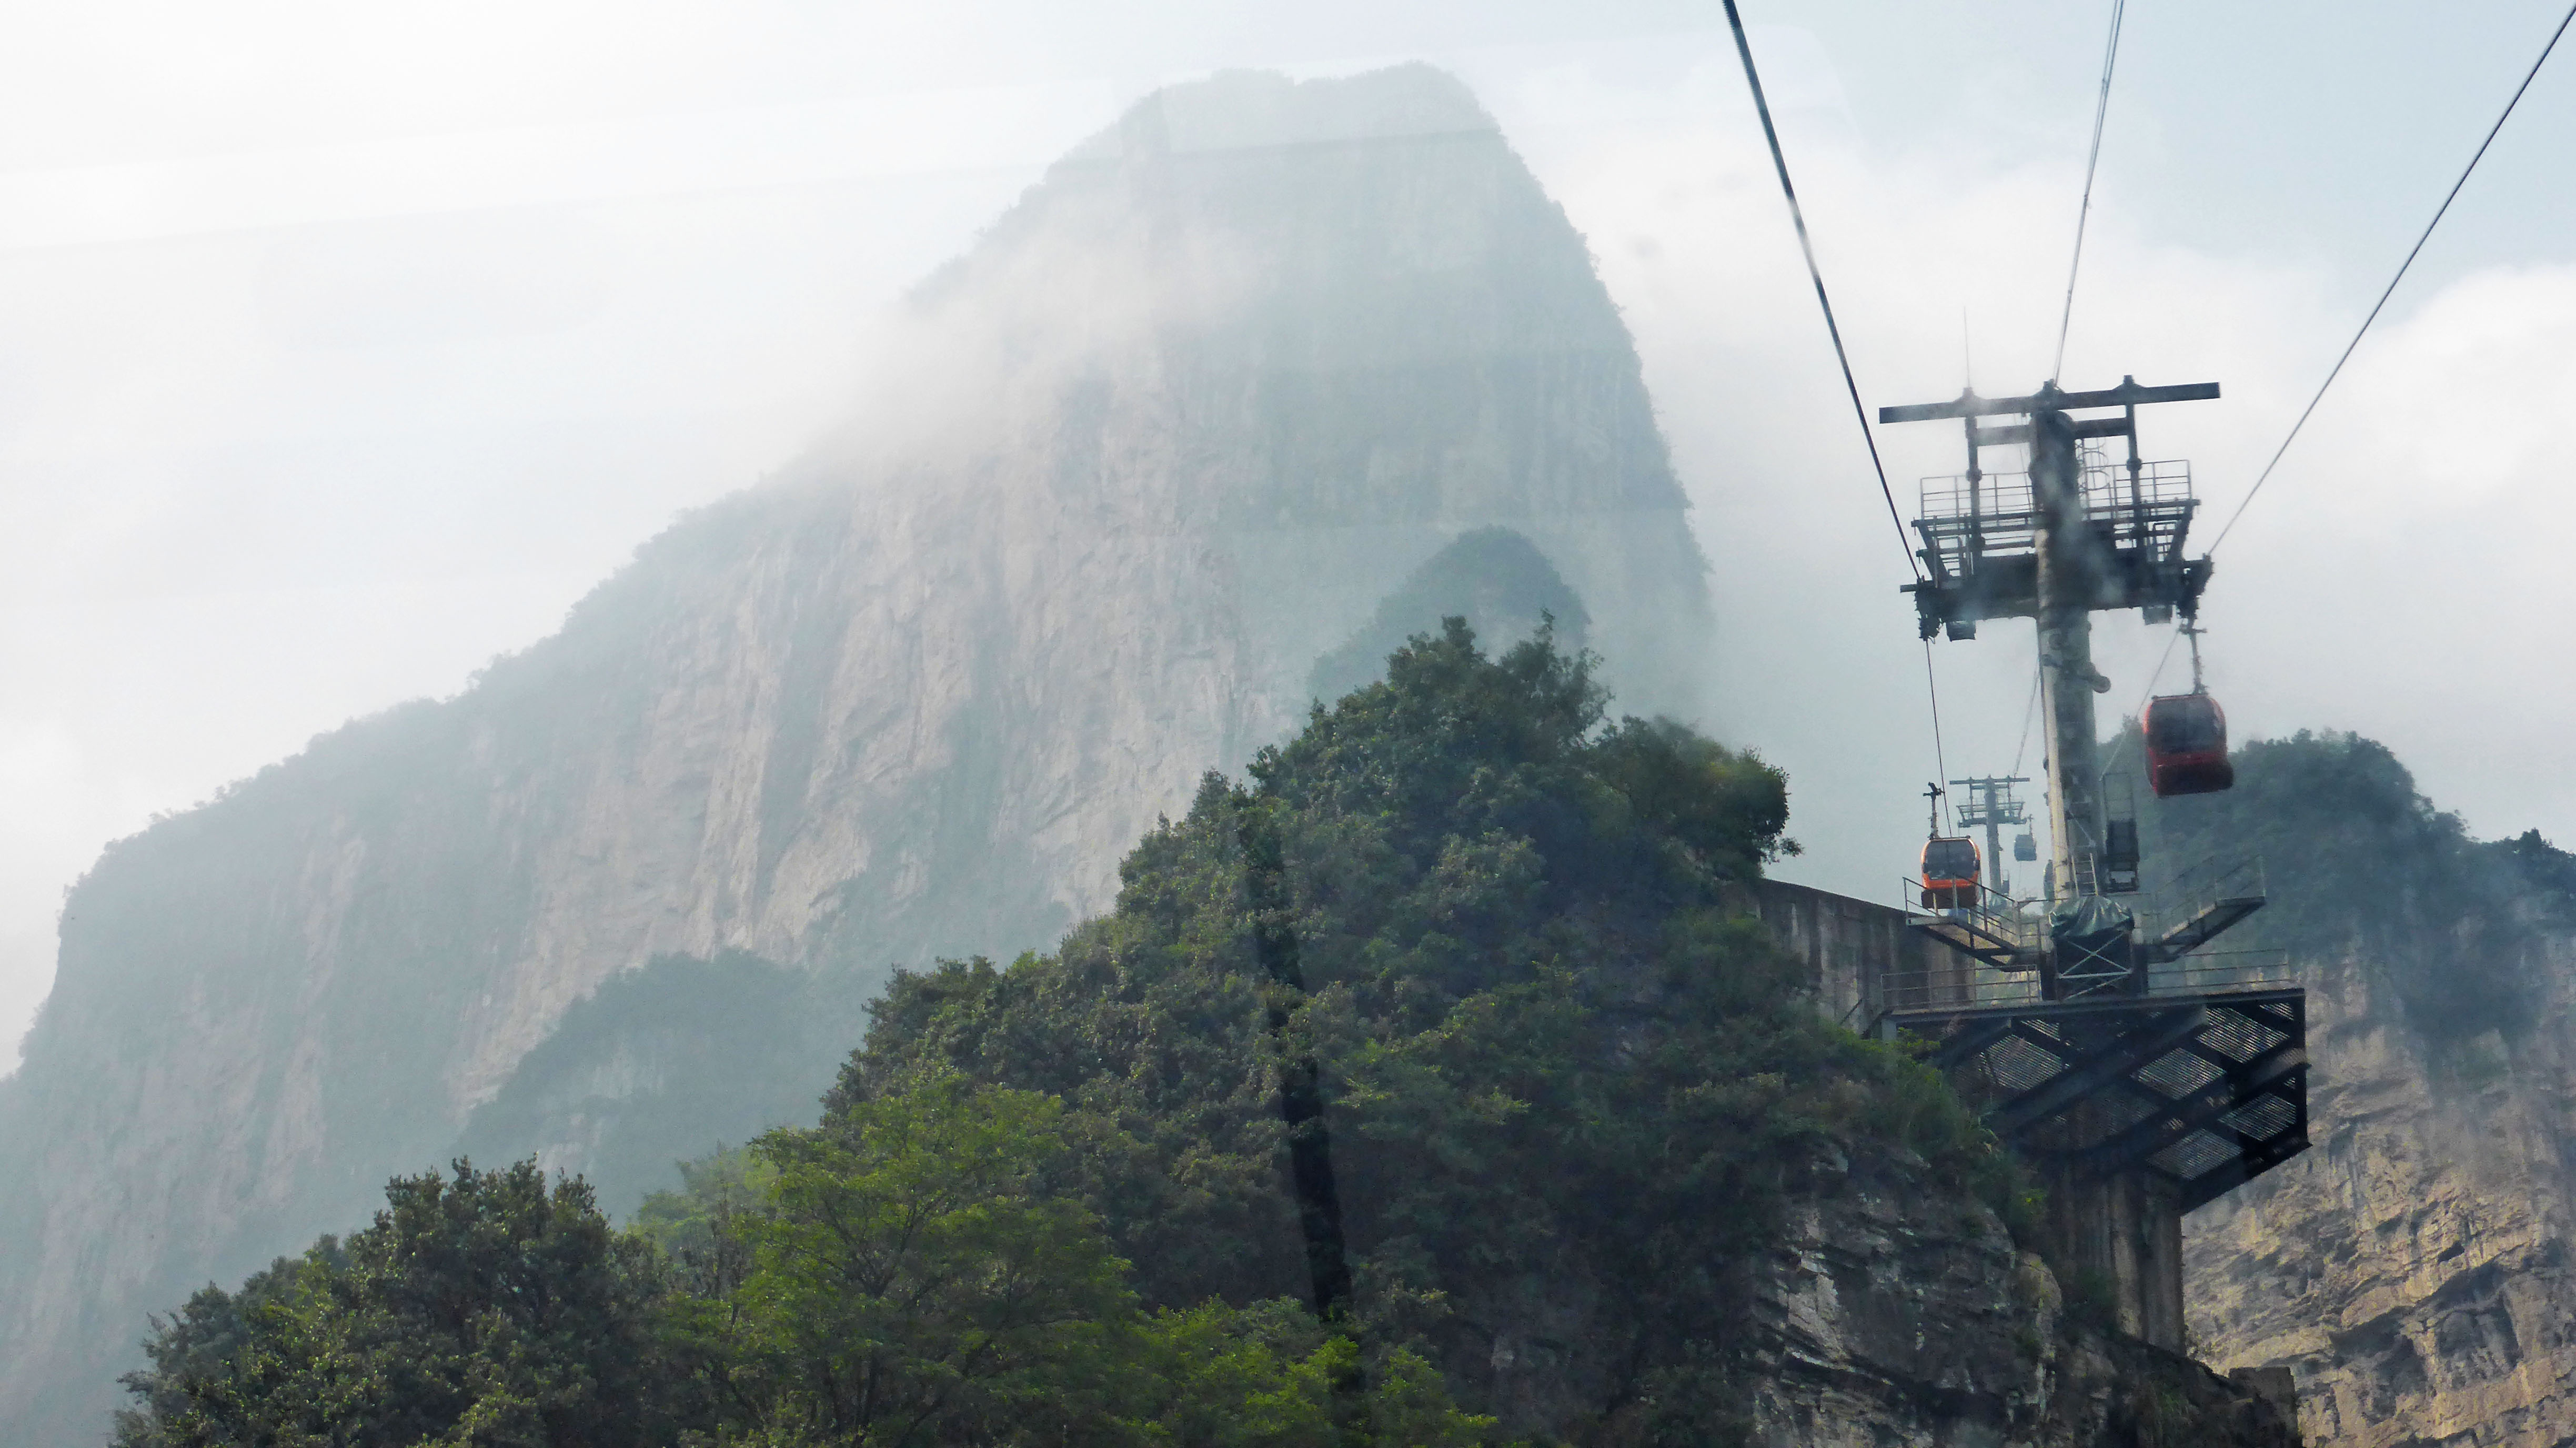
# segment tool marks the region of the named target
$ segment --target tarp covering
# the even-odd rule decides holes
[[[2080,896],[2057,904],[2051,912],[2050,932],[2060,977],[2097,975],[2109,972],[2124,972],[2133,968],[2130,940],[2135,918],[2132,911],[2101,896]]]

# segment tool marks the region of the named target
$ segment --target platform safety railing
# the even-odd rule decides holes
[[[1883,972],[1863,983],[1864,1015],[1873,1020],[1884,1015],[2037,1004],[2047,999],[2039,971],[2007,971],[1976,962],[1911,971]],[[2285,951],[2274,948],[2192,955],[2146,968],[2147,997],[2197,996],[2283,988],[2300,984]],[[2117,999],[2114,993],[2094,991],[2081,999]]]
[[[1972,479],[1965,474],[1921,478],[1917,527],[1936,576],[1963,575],[1976,569],[1978,559],[2027,554],[2036,550],[2039,511],[2027,471],[1992,471]],[[2083,449],[2080,484],[2086,521],[2111,547],[2140,547],[2156,558],[2176,555],[2198,507],[2188,463],[2178,460],[2143,461],[2137,474],[2096,447]]]
[[[2138,910],[2141,940],[2175,939],[2186,948],[2194,950],[2230,925],[2259,909],[2268,897],[2267,874],[2261,857],[2214,857],[2195,864],[2159,882],[2151,892],[2143,896]],[[2191,939],[2199,931],[2209,932],[2200,941]]]
[[[2046,944],[2046,916],[2033,913],[2032,903],[1997,891],[1982,883],[1946,889],[1937,893],[1926,890],[1920,878],[1905,877],[1900,884],[1899,903],[1916,925],[1943,923],[1957,927],[1963,937],[1992,943],[1987,949],[2028,948]]]
[[[2036,1004],[2047,997],[2041,965],[2050,946],[2050,908],[2040,900],[2017,900],[1982,886],[1924,905],[1921,881],[1909,878],[1902,898],[1910,927],[1953,948],[1925,952],[1929,965],[1911,970],[1879,970],[1862,982],[1864,1013],[1872,1018],[1893,1013]],[[2136,970],[2143,972],[2143,993],[2157,998],[2283,988],[2298,983],[2285,950],[2267,948],[2220,949],[2208,943],[2227,925],[2249,913],[2264,901],[2264,870],[2259,858],[2205,862],[2173,877],[2151,896],[2117,897],[2136,917]],[[2097,979],[2105,973],[2060,961],[2059,998],[2136,995],[2142,986],[2128,979]]]

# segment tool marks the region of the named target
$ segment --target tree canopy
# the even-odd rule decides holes
[[[1819,1020],[1800,971],[1740,905],[1766,860],[1785,849],[1786,787],[1779,771],[1667,721],[1611,720],[1583,656],[1560,653],[1546,634],[1490,659],[1456,620],[1394,654],[1386,678],[1315,712],[1301,736],[1255,760],[1250,791],[1210,776],[1184,820],[1162,824],[1128,857],[1116,910],[1077,929],[1055,955],[956,963],[896,979],[830,1099],[841,1110],[943,1071],[1058,1098],[1085,1153],[1086,1189],[1146,1302],[1251,1301],[1307,1291],[1294,1205],[1283,1191],[1276,1088],[1284,1061],[1315,1058],[1326,1079],[1333,1160],[1358,1284],[1362,1342],[1419,1350],[1469,1406],[1521,1429],[1693,1442],[1732,1408],[1749,1264],[1777,1232],[1786,1184],[1812,1151],[1863,1136],[1913,1145],[1966,1194],[2015,1203],[2009,1168],[1931,1072]],[[1305,988],[1271,1030],[1281,988],[1254,966],[1240,840],[1244,811],[1261,810],[1281,841]]]
[[[2156,801],[2148,867],[2163,875],[2207,862],[2262,861],[2271,904],[2228,938],[2228,948],[2281,948],[2302,959],[2356,956],[2387,980],[2417,1026],[2437,1038],[2522,1027],[2544,935],[2576,922],[2576,861],[2532,831],[2493,843],[2474,840],[2457,815],[2440,810],[2420,793],[2411,774],[2385,745],[2350,733],[2300,731],[2288,738],[2252,741],[2236,751],[2237,785],[2225,793]]]
[[[300,1259],[281,1260],[230,1295],[210,1285],[161,1325],[147,1347],[152,1367],[126,1379],[140,1406],[120,1416],[116,1441],[125,1448],[325,1443],[360,1448],[477,1444],[601,1448],[652,1441],[673,1429],[673,1397],[655,1370],[649,1248],[612,1230],[579,1180],[547,1183],[531,1162],[485,1173],[460,1160],[453,1173],[395,1179],[372,1225],[341,1242],[326,1237]]]
[[[1316,711],[1298,738],[1258,756],[1244,785],[1207,776],[1185,818],[1159,824],[1124,861],[1117,905],[1043,956],[951,962],[894,981],[812,1127],[779,1130],[688,1169],[683,1190],[649,1199],[628,1235],[612,1235],[577,1181],[545,1189],[533,1166],[395,1181],[375,1226],[223,1293],[210,1288],[159,1329],[125,1444],[1459,1444],[1518,1436],[1614,1445],[1724,1441],[1740,1410],[1754,1279],[1809,1165],[1850,1147],[1915,1152],[1953,1209],[2020,1204],[2010,1166],[1932,1071],[1821,1020],[1799,969],[1743,909],[1765,863],[1786,849],[1787,783],[1776,769],[1671,722],[1610,717],[1585,655],[1560,651],[1548,630],[1494,658],[1455,620],[1394,653],[1385,678]],[[1282,1104],[1300,1079],[1319,1092],[1356,1290],[1347,1315],[1318,1319]],[[1293,936],[1296,971],[1264,966],[1259,930]]]

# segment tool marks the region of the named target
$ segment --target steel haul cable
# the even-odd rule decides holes
[[[2179,627],[2169,637],[2166,645],[2149,677],[2136,706],[2127,717],[2140,725],[2136,731],[2125,730],[2110,754],[2105,757],[2096,778],[2107,779],[2126,751],[2131,736],[2143,737],[2143,720],[2146,707],[2152,698],[2163,669],[2169,662],[2174,648],[2182,636]]]
[[[2088,161],[2055,355],[2050,375],[2052,382],[2062,376],[2064,356],[2093,185],[2097,168],[2126,0],[2114,0],[2111,20],[2088,155]]]
[[[1782,189],[1857,421],[1861,429],[1888,512],[1906,555],[1909,569],[1918,582],[1924,580],[1891,490],[1840,333],[1759,77],[1735,0],[1723,0],[1724,8]],[[1926,678],[1937,770],[1943,782],[1948,778],[1941,734],[1939,703],[1928,638],[1925,642]]]
[[[2025,710],[2025,716],[2021,736],[2017,746],[2011,774],[2017,776],[2026,753],[2027,744],[2035,717],[2041,680],[2040,672],[2034,669],[2034,676]]]
[[[2576,5],[2571,5],[2452,187],[2407,254],[2404,260],[2274,454],[2211,544],[2209,552],[2214,554],[2258,494],[2396,289],[2535,78],[2576,15]]]
[[[1923,643],[1928,695],[1931,701],[1931,714],[1936,755],[1936,765],[1942,784],[1947,785],[1948,779],[1940,721],[1936,678],[1930,642],[1927,638]],[[1941,810],[1946,815],[1950,809],[1945,791],[1936,798]]]
[[[2208,553],[2214,554],[2250,506],[2387,303],[2569,27],[2576,19],[2576,4],[2571,4],[2536,58],[2378,298],[2281,443],[2211,544]],[[2115,0],[2111,43],[2107,51],[2093,144],[2094,155],[2098,157],[2100,134],[2125,0]],[[2179,629],[2171,636],[2150,675],[2132,717],[2140,718],[2181,636]],[[2106,775],[2128,743],[2126,734],[2102,771]],[[2070,317],[2075,273],[2071,266],[2067,303]],[[2076,247],[2079,261],[2084,221],[2080,213]],[[2062,319],[2058,361],[2062,362],[2066,323]],[[2088,160],[2086,195],[2088,208],[2093,162]]]
[[[1735,0],[1722,0],[1803,255],[1821,307],[1854,412],[1859,423],[1892,522],[1897,531],[1911,570],[1918,581],[1923,578],[1884,470],[1822,277],[1767,103]]]

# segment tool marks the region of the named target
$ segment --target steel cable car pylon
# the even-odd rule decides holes
[[[2139,405],[2217,398],[2216,383],[2147,388],[2126,377],[2116,389],[2067,393],[2051,382],[2026,397],[1987,399],[1967,390],[1954,402],[1880,409],[1881,423],[1958,418],[1969,454],[1964,475],[1926,481],[1916,530],[1925,577],[1904,587],[1915,597],[1921,636],[1973,640],[1981,620],[2028,616],[2036,625],[2049,766],[2048,810],[2054,841],[2049,893],[2061,901],[2106,893],[2105,859],[2113,844],[2098,755],[2094,698],[2110,687],[2091,659],[2091,616],[2095,611],[2136,608],[2148,622],[2195,621],[2211,563],[2184,554],[2197,506],[2186,464],[2142,460],[2135,431]],[[1990,474],[1981,466],[1985,448],[2026,447],[2027,472]],[[2168,707],[2168,720],[2205,724],[2215,716],[2215,702],[2197,690],[2201,704]],[[2125,461],[2087,460],[2083,443],[2117,437],[2128,442]],[[2204,757],[2195,764],[2201,789],[2222,787]],[[2178,731],[2205,756],[2210,730]],[[2069,416],[2115,409],[2110,416]],[[2024,418],[1999,426],[1985,419]]]
[[[1973,1075],[1996,1099],[1985,1120],[2037,1168],[2047,1190],[2048,1227],[2066,1261],[2110,1285],[2124,1329],[2168,1349],[2182,1346],[2180,1215],[2306,1148],[2304,994],[2295,988],[2196,985],[2188,955],[2263,904],[2259,888],[2226,890],[2200,908],[2140,929],[2139,822],[2102,770],[2094,700],[2111,686],[2092,661],[2092,613],[2136,608],[2150,624],[2180,618],[2197,649],[2197,611],[2212,565],[2183,551],[2198,508],[2185,464],[2142,460],[2135,428],[2140,404],[2217,398],[2216,384],[2144,388],[2128,377],[2117,388],[2071,394],[2050,382],[2031,395],[1880,409],[1881,423],[1958,418],[1969,450],[1965,474],[1924,482],[1914,596],[1922,638],[1974,639],[1983,619],[2030,618],[2035,626],[2053,844],[2046,911],[1962,908],[1938,818],[1923,852],[1919,929],[1970,962],[1878,1015],[1875,1030],[1926,1037],[1942,1070]],[[2161,796],[2227,787],[2224,723],[2196,667],[2193,693],[2157,699],[2144,716],[2154,794]],[[2002,445],[2029,449],[2025,473],[1987,473],[1980,451]],[[2083,446],[2113,436],[2128,439],[2124,463]]]

